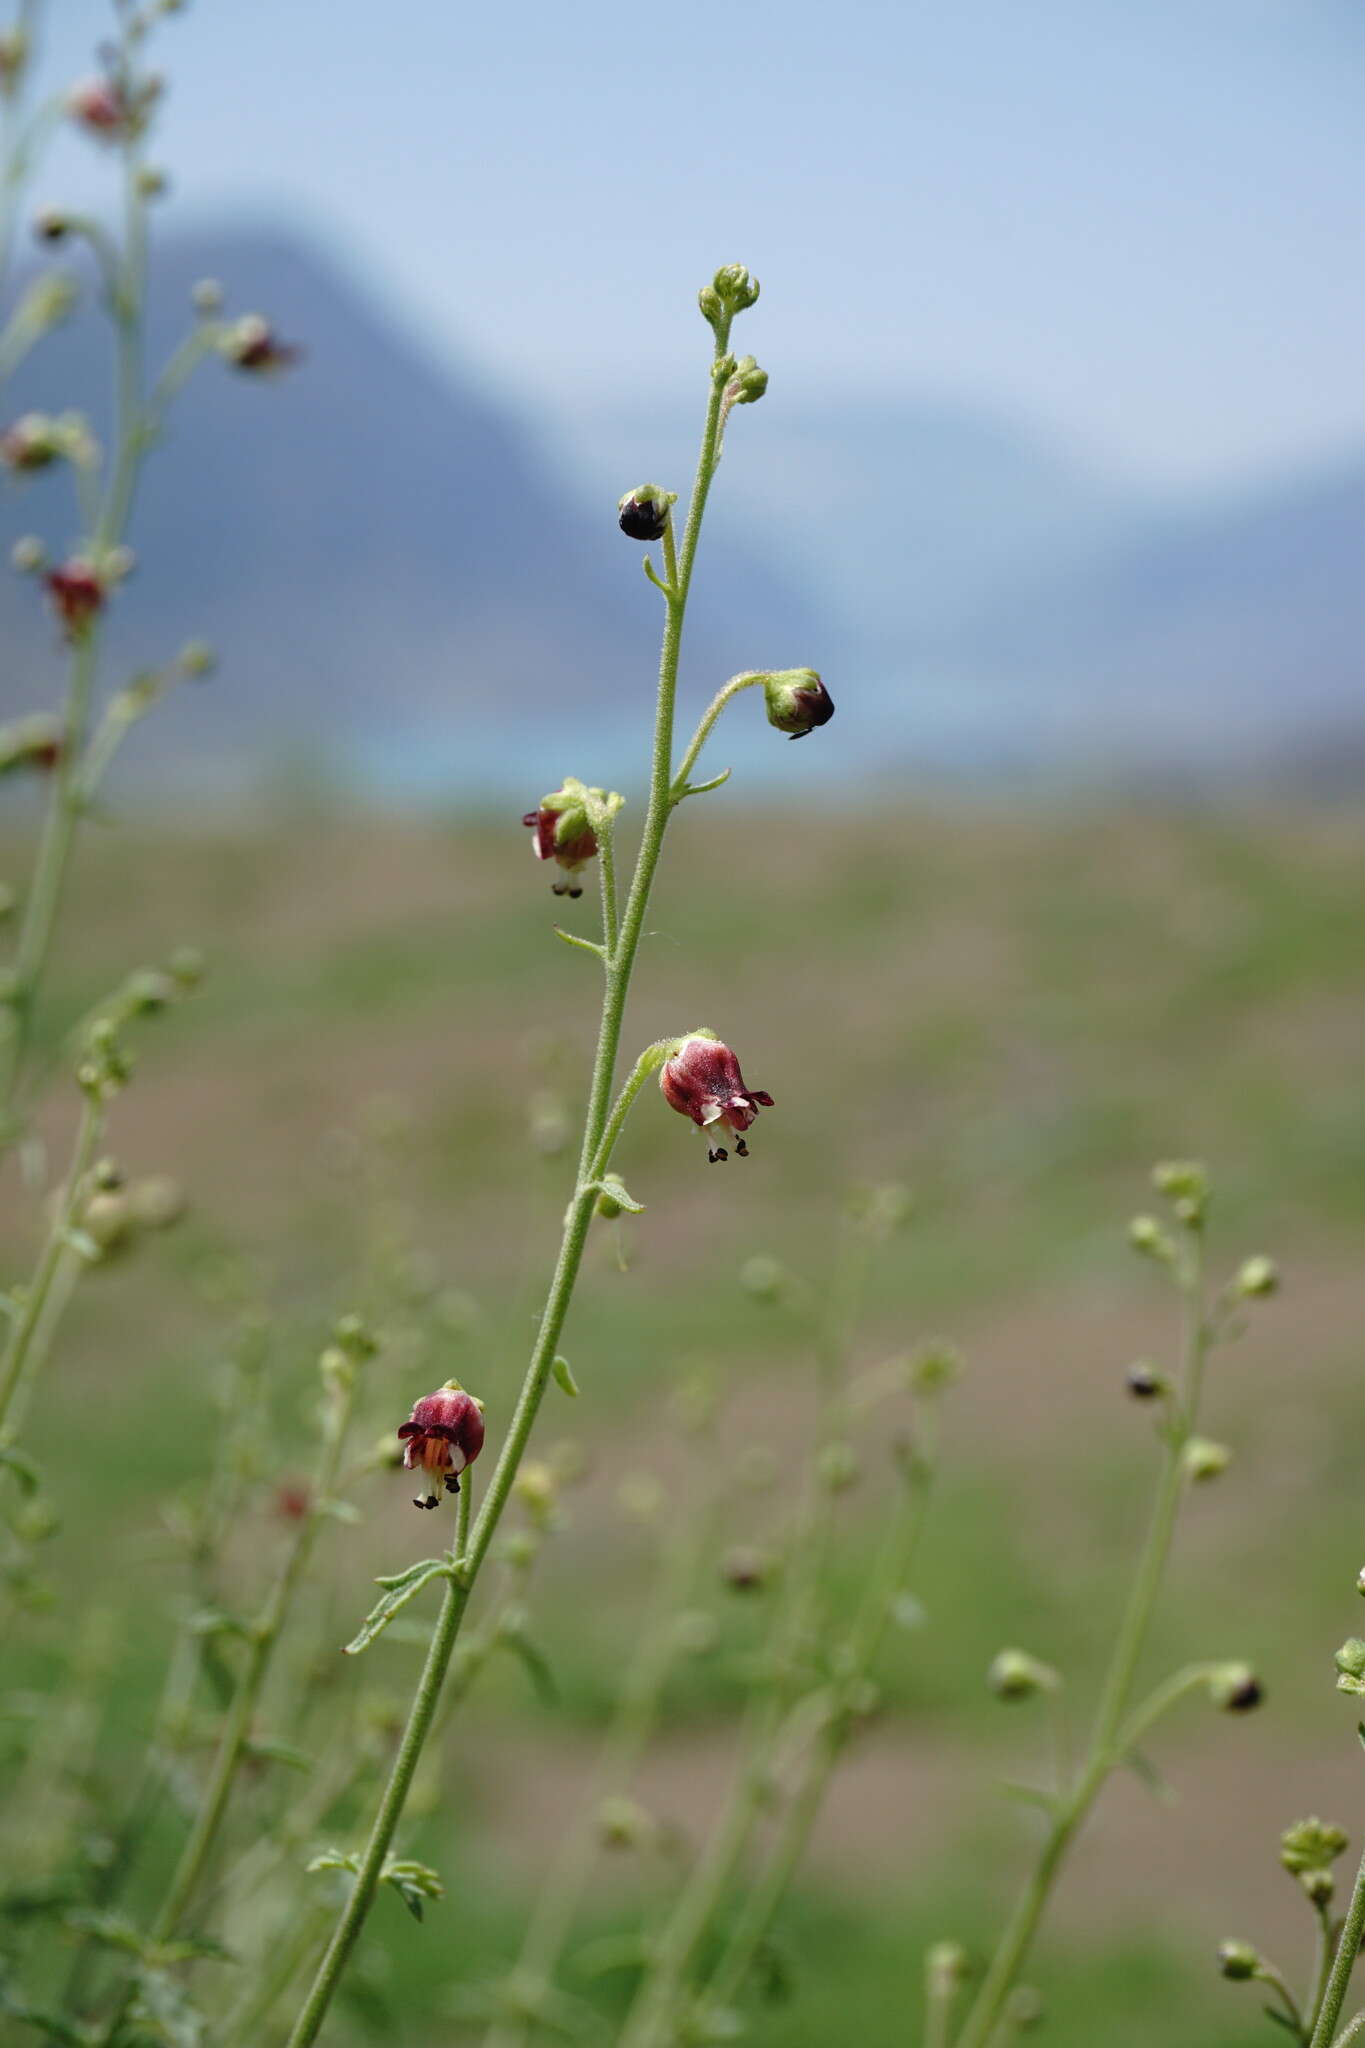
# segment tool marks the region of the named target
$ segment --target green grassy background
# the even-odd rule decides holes
[[[893,1178],[910,1186],[915,1211],[875,1269],[856,1349],[860,1366],[942,1334],[968,1358],[946,1416],[945,1472],[919,1578],[926,1623],[889,1646],[883,1708],[850,1756],[777,1939],[791,1960],[789,1997],[754,2016],[757,2042],[916,2041],[920,1950],[945,1933],[982,1948],[1022,1867],[1030,1821],[997,1783],[1041,1768],[1042,1728],[988,1698],[981,1675],[995,1649],[1015,1641],[1064,1668],[1082,1721],[1140,1529],[1153,1455],[1148,1420],[1121,1392],[1131,1358],[1170,1354],[1175,1312],[1158,1276],[1123,1243],[1155,1157],[1197,1154],[1213,1167],[1215,1261],[1273,1251],[1287,1286],[1213,1372],[1207,1423],[1236,1461],[1192,1502],[1150,1669],[1189,1655],[1248,1655],[1263,1673],[1267,1706],[1245,1722],[1187,1706],[1155,1744],[1176,1803],[1117,1784],[1070,1871],[1036,1967],[1055,2043],[1243,2042],[1263,2029],[1250,1996],[1213,1975],[1211,1944],[1233,1932],[1306,1956],[1309,1915],[1276,1865],[1275,1833],[1304,1810],[1356,1823],[1365,1783],[1350,1705],[1332,1693],[1330,1650],[1359,1624],[1365,1088],[1362,818],[1355,809],[1033,808],[881,798],[854,815],[808,806],[743,817],[729,790],[685,807],[651,914],[628,1041],[710,1024],[738,1050],[750,1085],[773,1092],[747,1159],[719,1168],[650,1090],[637,1109],[617,1162],[647,1213],[597,1230],[566,1343],[583,1395],[550,1394],[542,1440],[576,1439],[588,1465],[535,1582],[533,1626],[557,1679],[558,1705],[537,1703],[519,1670],[495,1668],[445,1742],[442,1801],[413,1835],[449,1886],[420,1929],[382,1900],[352,2028],[407,2045],[464,2041],[458,1996],[510,1961],[529,1888],[573,1802],[646,1593],[644,1549],[615,1506],[623,1476],[659,1472],[675,1516],[695,1512],[709,1453],[679,1435],[668,1391],[700,1368],[721,1388],[723,1441],[767,1443],[793,1473],[810,1429],[808,1334],[801,1317],[749,1298],[737,1276],[752,1253],[774,1254],[824,1288],[850,1186]],[[115,1149],[134,1171],[171,1171],[193,1200],[180,1229],[91,1275],[72,1313],[30,1433],[59,1490],[64,1525],[43,1554],[59,1605],[15,1630],[16,1684],[46,1686],[101,1612],[118,1636],[99,1769],[116,1782],[148,1716],[180,1580],[160,1516],[212,1452],[211,1386],[239,1297],[269,1303],[279,1368],[274,1445],[284,1471],[307,1468],[306,1371],[331,1315],[359,1300],[376,1230],[403,1244],[415,1303],[370,1378],[364,1431],[392,1429],[425,1387],[454,1372],[486,1399],[492,1442],[511,1405],[569,1176],[568,1159],[535,1143],[561,1112],[571,1126],[593,1041],[594,964],[552,937],[555,917],[589,931],[591,902],[557,907],[511,821],[455,829],[325,811],[298,823],[100,831],[87,842],[53,979],[47,1045],[130,966],[196,941],[213,969],[194,1001],[144,1028],[137,1079],[115,1112]],[[723,1616],[720,1648],[680,1670],[646,1800],[692,1827],[725,1779],[742,1651],[760,1618],[706,1589]],[[306,1608],[320,1645],[339,1642],[368,1601],[368,1578],[429,1546],[400,1478],[359,1483],[365,1525],[338,1535]],[[840,1600],[857,1596],[881,1489],[873,1431],[865,1483],[849,1496],[832,1582]],[[610,1862],[589,1900],[589,1929],[614,1928],[655,1878]],[[365,1683],[401,1697],[417,1653],[396,1642],[371,1651]],[[233,1574],[246,1586],[276,1534],[264,1511],[244,1526]],[[10,1188],[7,1270],[23,1270],[33,1223]],[[44,1131],[61,1148],[71,1108],[58,1089]],[[739,1503],[737,1529],[761,1532],[773,1502]],[[292,1789],[277,1777],[252,1789],[262,1812]]]

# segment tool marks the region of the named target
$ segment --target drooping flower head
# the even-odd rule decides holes
[[[221,343],[222,351],[230,365],[243,372],[263,376],[279,373],[297,363],[303,352],[298,345],[282,341],[265,318],[257,314],[248,314],[237,320],[226,330]]]
[[[767,1092],[747,1090],[736,1055],[729,1047],[709,1033],[696,1032],[683,1039],[674,1054],[663,1064],[660,1075],[661,1090],[672,1108],[692,1118],[707,1138],[709,1160],[713,1163],[727,1159],[727,1149],[719,1142],[727,1130],[734,1134],[736,1153],[747,1157],[748,1148],[743,1135],[755,1119],[760,1107],[773,1107],[773,1098]]]
[[[770,673],[766,678],[764,686],[768,722],[793,738],[805,737],[815,728],[828,722],[834,715],[835,706],[820,676],[810,668]]]
[[[94,564],[85,557],[73,556],[45,576],[45,583],[52,603],[69,639],[76,640],[85,635],[106,601],[106,587]]]
[[[604,792],[588,790],[577,777],[567,777],[562,787],[544,797],[538,808],[524,815],[522,823],[533,831],[532,851],[538,860],[554,860],[564,872],[564,878],[552,882],[553,893],[577,898],[583,893],[578,871],[598,853],[598,839],[589,821],[587,804],[590,796],[604,801]]]
[[[421,1468],[432,1476],[438,1489],[414,1497],[414,1505],[429,1510],[437,1507],[441,1485],[448,1493],[459,1493],[459,1473],[477,1457],[484,1443],[485,1429],[481,1402],[453,1381],[415,1403],[409,1421],[399,1427],[397,1435],[404,1443],[403,1464],[409,1470]]]

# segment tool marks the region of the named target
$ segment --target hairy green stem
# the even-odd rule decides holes
[[[1331,2048],[1348,2048],[1348,2044],[1361,2039],[1365,2034],[1365,2009],[1354,2015],[1344,2030],[1337,2037]]]
[[[1202,1235],[1191,1232],[1189,1261],[1179,1278],[1184,1300],[1184,1356],[1178,1412],[1171,1415],[1148,1534],[1105,1680],[1085,1760],[1069,1796],[1054,1813],[1032,1873],[1006,1925],[985,1976],[954,2048],[988,2048],[1007,1998],[1024,1965],[1070,1847],[1110,1774],[1123,1759],[1120,1734],[1168,1561],[1184,1487],[1183,1452],[1197,1418],[1209,1338],[1203,1298]]]
[[[721,689],[704,712],[674,777],[673,792],[675,801],[681,799],[691,774],[711,732],[730,701],[742,691],[763,682],[762,672],[745,672],[730,679]]]
[[[1340,2016],[1365,1934],[1365,1857],[1361,1858],[1352,1895],[1337,1943],[1335,1954],[1311,2037],[1309,2048],[1332,2048]],[[1357,2023],[1353,2021],[1351,2032],[1357,2031]]]
[[[596,1200],[591,1181],[608,1163],[602,1149],[628,994],[650,894],[669,817],[674,713],[686,605],[706,502],[716,465],[723,384],[714,374],[681,550],[666,595],[648,800],[640,848],[618,936],[606,949],[603,1000],[574,1195],[567,1209],[559,1253],[532,1354],[495,1470],[457,1577],[447,1587],[398,1752],[349,1893],[289,2038],[289,2048],[305,2048],[317,2037],[350,1954],[364,1924],[430,1728],[473,1585],[494,1536],[535,1423],[569,1309]],[[728,324],[722,322],[714,352],[718,361],[728,344]]]

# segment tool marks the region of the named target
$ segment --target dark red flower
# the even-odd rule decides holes
[[[660,1076],[662,1092],[672,1108],[692,1119],[708,1138],[708,1159],[713,1163],[727,1158],[727,1151],[718,1141],[726,1129],[734,1133],[736,1153],[746,1157],[748,1149],[743,1134],[755,1119],[760,1106],[771,1107],[774,1099],[767,1092],[747,1090],[736,1055],[718,1039],[697,1032],[682,1040],[676,1053],[664,1064]]]
[[[282,342],[265,319],[258,315],[248,315],[237,321],[227,334],[222,345],[228,360],[233,366],[248,373],[269,374],[288,368],[300,359],[302,351],[297,345]]]
[[[459,1473],[477,1457],[483,1445],[485,1432],[481,1403],[451,1380],[443,1388],[419,1400],[412,1409],[411,1419],[396,1432],[405,1445],[402,1463],[410,1471],[419,1467],[439,1478],[447,1492],[459,1493]],[[438,1504],[438,1491],[414,1497],[414,1506],[433,1510]]]
[[[119,135],[129,124],[130,110],[128,98],[122,86],[117,80],[102,75],[82,81],[68,95],[67,110],[72,118],[89,131],[101,137],[109,137]]]
[[[533,831],[533,854],[540,860],[554,860],[565,872],[566,878],[552,883],[553,893],[577,898],[583,893],[577,872],[598,853],[598,840],[589,822],[586,804],[589,793],[578,778],[568,777],[561,789],[544,797],[538,808],[524,815],[522,823]],[[595,790],[592,795],[600,797],[603,793]]]
[[[54,607],[66,630],[69,639],[78,639],[84,634],[103,607],[106,596],[105,586],[91,562],[83,557],[72,557],[46,575],[45,583]]]
[[[278,1487],[275,1498],[275,1511],[283,1520],[300,1521],[308,1514],[311,1504],[311,1493],[306,1483],[296,1480],[282,1482]]]

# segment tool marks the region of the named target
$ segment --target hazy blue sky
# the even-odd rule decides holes
[[[551,407],[576,396],[675,389],[702,340],[688,312],[697,286],[719,260],[748,261],[766,292],[744,338],[773,372],[773,391],[952,392],[1038,415],[1134,473],[1165,482],[1219,483],[1365,439],[1365,14],[1359,0],[849,0],[742,0],[734,6],[381,3],[367,0],[202,0],[165,31],[163,60],[175,83],[157,145],[177,177],[177,218],[239,205],[318,229],[432,338]],[[74,64],[108,19],[100,0],[57,0],[52,54]],[[97,189],[88,151],[63,150],[42,187],[51,199]]]

